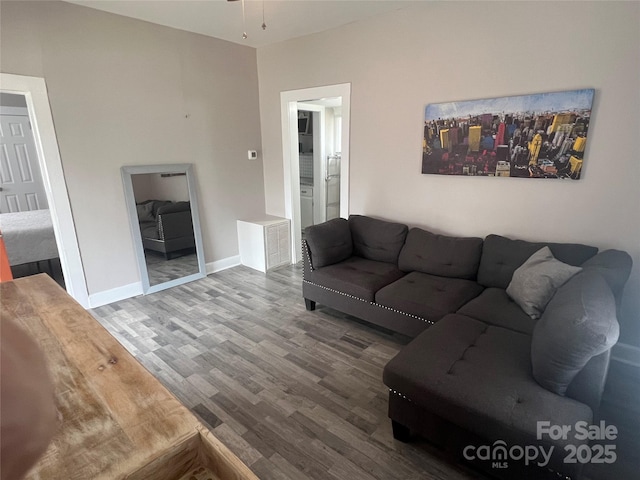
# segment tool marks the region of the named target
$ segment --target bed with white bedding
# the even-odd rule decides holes
[[[10,265],[13,266],[48,260],[59,256],[54,233],[50,209],[0,214],[0,231],[3,237]]]

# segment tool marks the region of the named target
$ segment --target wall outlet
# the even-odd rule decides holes
[[[254,160],[258,158],[258,155],[256,150],[248,150],[248,159],[250,160]]]

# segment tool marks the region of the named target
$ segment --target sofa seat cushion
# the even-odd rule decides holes
[[[154,219],[154,221],[140,221],[140,230],[143,238],[159,239],[158,227],[157,223]]]
[[[436,276],[418,272],[412,272],[378,291],[375,296],[375,300],[378,304],[426,319],[434,322],[440,320],[444,315],[454,312],[467,302],[481,293],[483,288],[474,281]]]
[[[373,302],[375,294],[379,289],[401,278],[405,274],[394,264],[370,260],[354,256],[342,262],[313,270],[313,283],[350,295],[362,300]]]
[[[526,314],[514,300],[510,298],[504,289],[496,288],[486,288],[481,294],[464,305],[457,312],[457,313],[474,318],[488,324],[502,327],[531,335],[533,332],[536,322],[530,316]]]
[[[592,411],[588,406],[575,400],[557,395],[541,387],[533,378],[530,354],[531,336],[488,324],[459,314],[451,314],[420,334],[386,365],[383,375],[384,382],[391,390],[403,395],[413,403],[457,425],[485,438],[524,445],[535,442],[538,421],[549,421],[551,425],[574,425],[579,421],[592,422]],[[567,443],[559,439],[556,444],[560,450]],[[578,445],[573,437],[569,435],[567,441]]]

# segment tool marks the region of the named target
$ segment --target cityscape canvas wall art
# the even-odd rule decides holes
[[[519,177],[530,178],[563,178],[576,180],[580,178],[583,164],[594,92],[593,88],[569,91],[433,104],[426,105],[425,112],[422,163],[422,174]]]

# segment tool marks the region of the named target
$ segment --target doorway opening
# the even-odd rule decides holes
[[[45,272],[64,288],[64,281],[49,208],[28,112],[26,101],[23,95],[0,93],[0,225],[13,278],[17,278]]]
[[[285,216],[291,220],[292,262],[296,263],[302,259],[302,236],[305,227],[339,217],[347,218],[349,211],[349,136],[350,114],[350,83],[290,91],[281,93],[283,152],[285,183]]]
[[[88,292],[66,185],[45,82],[43,78],[0,73],[1,92],[24,97],[37,159],[37,165],[40,170],[47,204],[49,208],[59,258],[59,262],[67,292],[85,308],[89,308]]]

